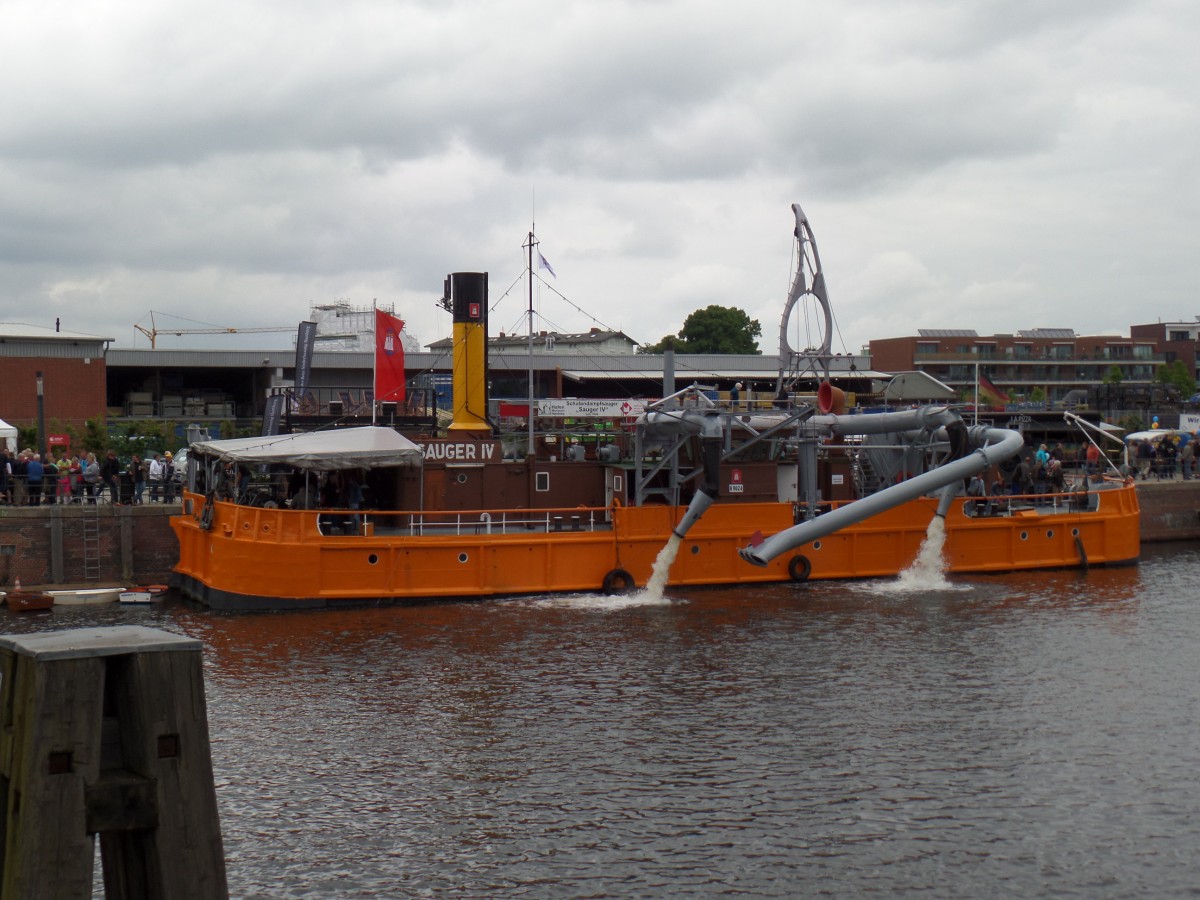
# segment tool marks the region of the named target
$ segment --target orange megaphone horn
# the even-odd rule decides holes
[[[845,392],[828,382],[823,382],[819,385],[817,394],[818,406],[820,413],[840,415],[845,412]]]

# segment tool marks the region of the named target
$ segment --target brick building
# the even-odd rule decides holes
[[[1123,386],[1153,385],[1159,368],[1166,360],[1152,337],[1079,336],[1071,328],[1049,329],[1042,328],[981,337],[974,329],[918,329],[918,335],[870,341],[872,368],[885,371],[921,370],[967,396],[974,391],[977,374],[1014,401],[1027,400],[1035,389],[1043,389],[1047,402],[1063,401],[1071,391],[1084,390],[1101,383],[1112,368],[1119,370]]]
[[[1178,360],[1184,363],[1193,378],[1197,378],[1199,370],[1197,362],[1200,357],[1200,315],[1192,322],[1160,322],[1151,324],[1131,325],[1130,329],[1132,338],[1153,340],[1163,355],[1165,363],[1171,363]]]
[[[44,416],[47,423],[56,422],[82,428],[87,419],[102,414],[105,408],[106,386],[106,349],[113,339],[22,324],[0,323],[0,416],[12,425],[27,427],[38,423],[38,372],[41,376]]]

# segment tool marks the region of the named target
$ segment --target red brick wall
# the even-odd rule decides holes
[[[904,372],[913,370],[917,339],[913,337],[894,338],[873,340],[869,342],[872,369],[884,372]]]
[[[140,507],[114,507],[101,505],[96,511],[99,523],[99,584],[124,584],[165,583],[178,559],[178,542],[169,525],[170,508]],[[12,584],[18,576],[24,586],[50,584],[53,578],[52,559],[51,509],[0,507],[0,588]],[[62,526],[63,576],[61,584],[85,583],[84,520],[89,510],[68,506],[59,511]],[[122,573],[122,517],[132,525],[132,573]]]
[[[37,403],[36,372],[43,372],[44,415],[48,427],[54,420],[82,428],[86,419],[96,417],[104,418],[106,413],[106,363],[101,355],[86,362],[81,358],[34,358],[0,357],[0,385],[4,385],[4,406],[1,418],[16,426],[26,427],[37,424]]]

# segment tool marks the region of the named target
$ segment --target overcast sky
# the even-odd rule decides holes
[[[536,297],[539,330],[620,329],[641,343],[678,331],[689,312],[711,304],[740,307],[761,323],[763,351],[774,354],[793,263],[791,202],[801,203],[815,232],[836,319],[834,350],[855,352],[870,339],[915,334],[917,328],[974,328],[985,334],[1040,327],[1127,335],[1130,323],[1191,320],[1199,314],[1200,254],[1197,250],[1200,61],[1200,5],[1192,0],[822,0],[721,2],[521,0],[332,1],[0,0],[0,319],[112,337],[118,346],[149,346],[133,326],[183,327],[293,327],[321,303],[392,304],[422,346],[450,334],[451,320],[436,304],[449,271],[490,271],[492,333],[525,331],[524,242],[534,216],[541,251],[558,273]],[[292,335],[160,337],[159,347],[288,347]]]

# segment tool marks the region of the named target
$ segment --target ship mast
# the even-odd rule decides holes
[[[533,356],[534,330],[533,286],[534,280],[533,254],[536,243],[535,234],[535,223],[531,223],[531,230],[528,235],[527,249],[528,253],[528,339],[528,368],[527,372],[528,390],[527,400],[528,404],[527,415],[527,459],[532,463],[535,453],[534,405],[535,401]]]

